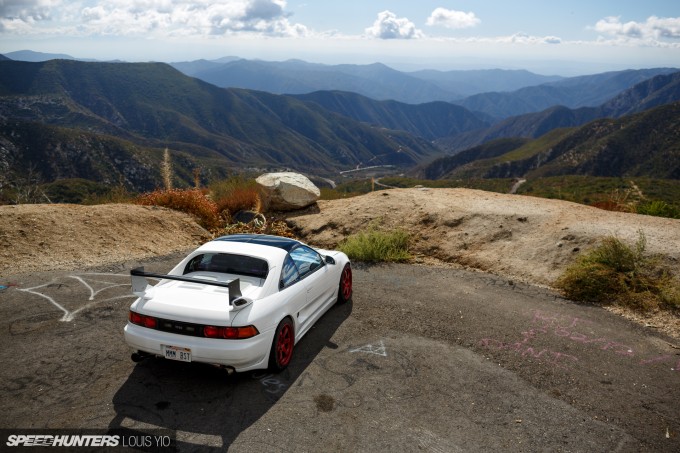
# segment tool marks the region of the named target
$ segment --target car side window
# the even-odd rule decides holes
[[[290,252],[289,256],[291,257],[299,272],[300,280],[309,274],[310,274],[323,265],[323,261],[321,255],[312,249],[306,246],[299,246]]]
[[[280,283],[280,288],[284,288],[289,286],[299,280],[299,275],[298,270],[295,264],[290,255],[287,255],[284,261],[282,271]]]

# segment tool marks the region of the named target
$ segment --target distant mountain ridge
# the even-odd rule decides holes
[[[566,78],[559,76],[548,76],[540,75],[524,70],[513,70],[487,69],[485,70],[466,70],[446,71],[424,70],[412,72],[408,74],[434,83],[444,90],[461,93],[467,96],[488,92],[511,92],[526,87],[560,81]]]
[[[263,91],[278,94],[303,94],[323,90],[335,90],[353,92],[378,100],[394,100],[414,104],[438,100],[449,100],[460,98],[460,94],[446,91],[434,84],[411,76],[378,63],[367,65],[336,65],[332,66],[309,63],[297,60],[291,60],[283,62],[273,62],[240,59],[197,71],[191,75],[214,85],[226,88],[232,87]],[[174,66],[180,69],[185,67],[174,62]]]
[[[5,56],[10,59],[16,61],[37,62],[41,62],[50,60],[54,59],[58,59],[75,60],[73,56],[67,54],[49,53],[37,52],[30,50],[22,50],[6,53]]]
[[[640,112],[656,106],[667,104],[680,100],[680,71],[673,73],[655,76],[631,87],[599,106],[595,107],[572,109],[559,105],[551,107],[543,111],[511,117],[492,125],[485,129],[463,132],[457,135],[437,140],[437,144],[444,150],[450,153],[473,147],[498,138],[517,137],[537,138],[550,131],[557,128],[580,126],[598,118],[618,118],[626,115]]]
[[[600,105],[627,89],[658,75],[665,75],[677,72],[678,68],[656,68],[654,69],[630,70],[575,77],[536,86],[526,87],[516,91],[503,93],[497,92],[477,94],[454,102],[476,112],[482,112],[492,117],[501,119],[524,114],[542,111],[548,108],[559,105],[574,109],[582,107],[595,107]]]
[[[174,67],[185,73],[221,87],[234,87],[266,91],[278,94],[306,94],[318,91],[341,91],[354,92],[376,100],[392,100],[412,104],[441,101],[448,102],[481,92],[514,90],[524,87],[561,80],[561,76],[544,76],[521,70],[503,70],[499,69],[447,71],[426,70],[411,72],[398,71],[379,63],[364,65],[329,65],[310,63],[299,60],[291,60],[280,62],[238,59],[223,64],[204,60],[171,63]]]

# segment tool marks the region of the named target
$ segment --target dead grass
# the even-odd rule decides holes
[[[226,214],[230,217],[242,210],[260,212],[261,204],[259,193],[257,188],[253,187],[235,187],[229,194],[217,200],[217,205],[219,212]]]
[[[136,201],[137,204],[151,206],[160,206],[190,214],[196,217],[199,224],[210,231],[214,231],[222,225],[222,221],[219,215],[218,207],[216,203],[206,197],[205,193],[198,189],[175,189],[167,190],[162,189],[139,196]]]

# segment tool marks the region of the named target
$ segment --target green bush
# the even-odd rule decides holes
[[[635,211],[639,214],[662,217],[673,218],[680,218],[680,210],[674,206],[670,205],[664,201],[660,200],[657,200],[638,205]]]
[[[617,238],[609,236],[603,240],[602,244],[578,259],[575,263],[568,267],[564,273],[556,282],[556,287],[560,289],[567,298],[574,300],[602,304],[616,304],[642,310],[657,309],[680,309],[680,286],[670,271],[662,266],[659,258],[645,256],[646,240],[644,235],[641,231],[635,247],[630,247]]]
[[[408,251],[409,237],[408,233],[402,230],[398,230],[387,232],[378,231],[374,229],[368,231],[355,234],[350,236],[339,245],[339,249],[348,255],[351,259],[366,262],[400,262],[409,260],[411,257]]]

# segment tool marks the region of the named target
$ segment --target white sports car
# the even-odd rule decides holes
[[[151,355],[173,360],[215,364],[237,372],[266,368],[281,372],[291,361],[294,346],[332,305],[349,301],[352,296],[352,272],[348,257],[343,252],[314,249],[296,240],[275,236],[251,234],[237,234],[218,238],[203,245],[189,255],[166,275],[148,273],[142,268],[131,270],[132,292],[139,297],[130,307],[129,320],[124,329],[125,341],[135,351],[131,358],[137,362]],[[156,286],[149,286],[147,277],[161,280]]]

